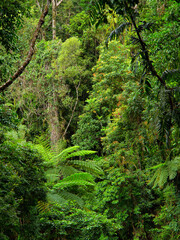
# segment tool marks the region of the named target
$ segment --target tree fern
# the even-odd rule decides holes
[[[35,148],[44,156],[45,163],[48,168],[46,172],[47,182],[49,189],[48,196],[48,200],[55,202],[62,203],[66,200],[75,200],[78,204],[82,206],[82,200],[79,196],[68,191],[75,187],[82,186],[86,188],[86,190],[89,186],[92,190],[95,184],[94,179],[92,175],[100,177],[103,173],[102,169],[98,165],[95,161],[80,160],[76,158],[81,157],[92,154],[96,153],[95,151],[87,150],[79,150],[80,146],[73,146],[65,149],[59,153],[51,151],[47,142],[43,140],[43,146],[39,144]]]
[[[68,158],[68,154],[74,152],[75,150],[76,152],[79,147],[80,146],[71,146],[73,147],[69,147],[65,149],[61,152],[59,154],[55,155],[54,156],[51,160],[51,162],[55,163],[61,161],[63,162],[64,161]]]
[[[56,167],[62,175],[63,176],[67,177],[68,176],[75,173],[75,169],[81,171],[81,170],[86,171],[90,173],[100,177],[103,173],[102,169],[98,166],[98,163],[96,163],[93,161],[88,161],[86,160],[84,161],[76,159],[72,159],[75,157],[83,157],[83,156],[92,154],[96,153],[95,151],[87,150],[77,150],[81,147],[77,146],[72,146],[74,147],[70,147],[64,150],[60,153],[52,158],[50,161],[54,167]],[[72,172],[70,171],[71,169],[72,171]]]
[[[74,147],[70,147],[64,150],[60,153],[52,158],[52,162],[62,162],[73,157],[78,157],[76,156],[81,157],[87,155],[96,153],[95,151],[87,150],[82,150],[76,151],[81,147],[77,146],[72,146]]]

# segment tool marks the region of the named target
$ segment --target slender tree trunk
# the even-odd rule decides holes
[[[60,130],[60,126],[58,110],[56,93],[55,92],[53,88],[53,99],[50,99],[48,105],[48,123],[49,127],[50,135],[51,144],[52,148],[56,148],[57,145],[60,138],[62,134]],[[53,87],[54,89],[54,86]]]
[[[53,40],[57,39],[56,38],[56,23],[57,9],[57,0],[52,0],[52,32]]]
[[[56,149],[59,141],[62,137],[62,128],[64,127],[63,123],[60,123],[59,118],[58,104],[58,100],[56,92],[56,89],[53,82],[53,94],[52,99],[53,100],[49,101],[48,108],[48,119],[50,135],[51,144],[52,148]],[[60,0],[58,3],[57,0],[52,0],[52,39],[55,40],[56,38],[56,22],[57,12],[57,8],[61,3],[64,0]]]

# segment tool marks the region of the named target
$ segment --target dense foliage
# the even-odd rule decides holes
[[[33,57],[23,74],[1,93],[0,100],[0,239],[5,240],[81,240],[119,240],[178,240],[180,236],[180,156],[180,130],[180,106],[179,75],[180,71],[179,51],[180,33],[179,19],[180,1],[148,0],[102,0],[98,1],[74,0],[61,1],[53,0],[49,8],[49,13],[39,34]],[[1,85],[10,78],[26,57],[34,30],[46,4],[46,0],[17,1],[1,1],[0,6],[0,71]]]

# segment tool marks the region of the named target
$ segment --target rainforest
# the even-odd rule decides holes
[[[0,0],[0,240],[180,240],[180,0],[13,0]]]

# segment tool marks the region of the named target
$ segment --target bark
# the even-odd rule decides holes
[[[57,39],[56,38],[56,21],[57,11],[57,7],[61,4],[63,0],[60,0],[58,3],[57,0],[52,0],[52,32],[53,40]]]
[[[51,147],[56,149],[57,146],[60,139],[61,137],[62,139],[62,127],[64,127],[60,125],[59,117],[59,113],[57,103],[57,96],[54,84],[53,87],[53,91],[52,102],[49,102],[48,107],[48,114],[49,122],[48,120],[49,129],[50,133]],[[57,11],[57,7],[61,4],[62,0],[57,3],[57,0],[52,0],[52,39],[55,40],[56,38],[56,21]]]
[[[61,0],[57,3],[57,7],[61,4],[63,0]]]
[[[55,87],[53,83],[53,94],[52,99],[49,100],[48,107],[48,122],[50,134],[51,146],[52,148],[56,147],[61,136],[62,135],[60,130],[59,113],[58,114],[57,98],[55,90]]]
[[[52,0],[52,30],[53,40],[57,39],[56,38],[56,22],[57,8],[57,0]]]
[[[57,146],[59,140],[61,135],[60,130],[59,116],[58,112],[58,108],[55,104],[49,103],[48,106],[48,120],[49,118],[48,122],[50,134],[51,145],[53,149],[54,146]]]
[[[9,86],[21,75],[27,66],[30,62],[34,53],[35,44],[39,33],[41,28],[41,27],[44,23],[45,18],[48,13],[49,8],[50,0],[48,0],[44,10],[42,13],[37,26],[30,44],[30,48],[26,59],[24,62],[15,73],[7,82],[0,86],[0,92],[4,91]]]

